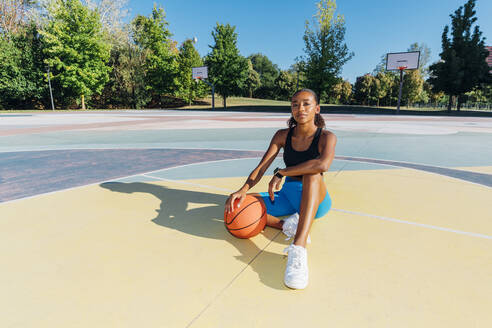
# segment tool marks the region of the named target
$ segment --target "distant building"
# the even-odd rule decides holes
[[[486,59],[487,64],[488,62],[489,67],[491,67],[492,69],[492,46],[486,46],[486,48],[489,52],[489,56]]]

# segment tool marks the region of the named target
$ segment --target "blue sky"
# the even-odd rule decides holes
[[[235,25],[238,36],[238,47],[243,57],[259,52],[264,54],[282,69],[288,69],[296,57],[303,55],[304,44],[302,38],[305,28],[305,21],[315,14],[317,1],[305,0],[173,0],[164,1],[129,0],[130,18],[138,14],[149,15],[154,3],[163,7],[166,13],[173,39],[179,43],[194,36],[198,38],[196,48],[202,56],[207,54],[213,41],[211,33],[216,23]],[[444,26],[451,23],[450,15],[460,6],[465,4],[467,0],[337,0],[338,13],[344,15],[346,22],[346,41],[348,48],[356,54],[343,68],[342,77],[353,83],[356,77],[372,71],[384,53],[406,51],[410,44],[415,42],[424,43],[431,49],[431,62],[438,61],[441,48],[441,37]],[[492,45],[492,0],[478,0],[476,7],[478,23],[488,45]]]

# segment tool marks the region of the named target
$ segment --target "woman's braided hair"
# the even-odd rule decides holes
[[[291,98],[291,99],[295,97],[297,95],[302,92],[307,92],[311,94],[315,99],[316,103],[316,105],[319,105],[319,100],[317,95],[314,91],[310,89],[305,88],[295,92]],[[315,115],[315,125],[320,128],[324,128],[325,126],[325,122],[322,116],[319,113]],[[291,115],[291,117],[287,122],[289,128],[294,128],[297,124],[296,120]]]

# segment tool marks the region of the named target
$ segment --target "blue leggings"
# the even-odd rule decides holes
[[[271,202],[268,192],[261,192],[260,194],[266,206],[267,214],[277,217],[285,216],[300,212],[300,207],[302,195],[302,181],[287,177],[280,191],[274,192],[274,202]],[[315,219],[323,217],[331,209],[331,199],[327,191],[325,197],[319,206],[316,214]]]

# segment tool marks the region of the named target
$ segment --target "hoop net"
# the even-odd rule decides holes
[[[400,66],[397,68],[401,71],[405,70],[407,67],[408,66]]]

